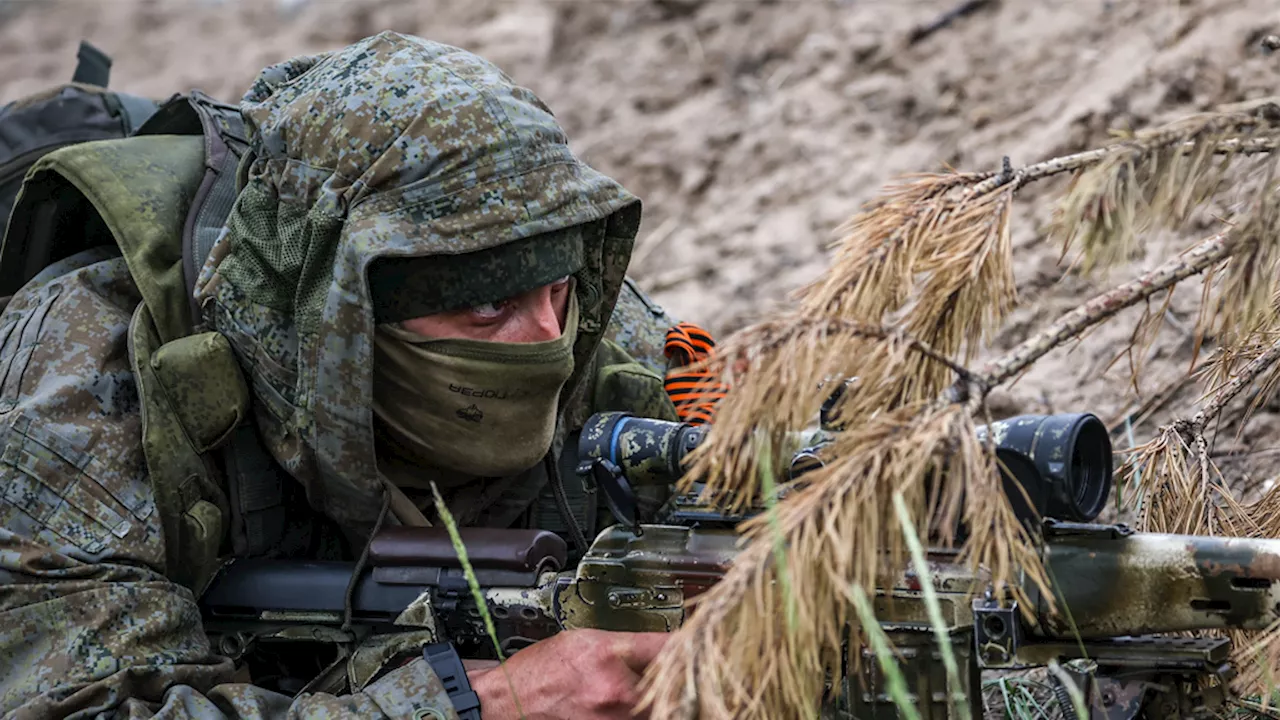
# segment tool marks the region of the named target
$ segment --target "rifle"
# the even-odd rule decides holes
[[[1202,717],[1228,700],[1230,640],[1179,636],[1186,631],[1229,628],[1264,629],[1280,615],[1280,541],[1138,533],[1122,525],[1089,524],[1104,507],[1112,484],[1111,447],[1106,428],[1088,413],[1014,418],[983,428],[996,447],[1006,492],[1023,521],[1034,524],[1057,607],[1029,586],[1030,609],[994,596],[982,572],[975,573],[951,550],[931,548],[926,555],[973,717],[981,717],[981,671],[1065,663],[1066,674],[1052,676],[1067,718],[1073,717],[1065,682],[1074,684],[1096,719]],[[566,542],[547,530],[460,529],[504,656],[563,629],[588,628],[622,631],[673,631],[681,626],[688,600],[707,590],[726,572],[737,551],[736,518],[700,504],[696,492],[676,497],[663,524],[639,524],[631,486],[678,478],[684,457],[702,439],[701,427],[608,413],[591,417],[579,440],[580,474],[600,491],[620,522],[600,533],[575,567],[566,567]],[[495,649],[444,528],[396,528],[383,531],[371,543],[367,567],[352,584],[353,563],[257,559],[235,559],[223,568],[199,601],[213,649],[251,667],[255,682],[287,692],[357,690],[433,641],[451,640],[463,658],[495,658]],[[922,717],[954,718],[945,674],[917,575],[909,569],[882,573],[873,604],[882,628],[899,652],[899,666]],[[872,653],[866,648],[856,671],[847,674],[824,714],[861,718],[898,717]],[[821,462],[823,438],[795,453],[791,471],[796,478]]]

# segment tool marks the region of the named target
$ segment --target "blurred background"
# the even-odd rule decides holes
[[[942,169],[995,170],[1007,155],[1016,166],[1102,144],[1112,128],[1139,129],[1225,104],[1258,101],[1280,93],[1280,57],[1264,54],[1259,39],[1280,29],[1280,4],[1266,1],[1186,0],[537,0],[0,0],[0,103],[71,78],[78,42],[85,38],[113,56],[112,87],[161,99],[193,87],[234,102],[262,67],[291,56],[333,49],[384,29],[416,34],[477,51],[543,97],[560,119],[580,156],[645,199],[645,218],[631,273],[673,314],[726,334],[785,302],[788,292],[819,276],[839,225],[896,175]],[[1131,383],[1126,360],[1109,367],[1134,325],[1125,318],[1048,357],[996,401],[998,413],[1092,410],[1114,425],[1152,396],[1173,387],[1184,408],[1196,395],[1194,384],[1177,385],[1191,362],[1199,289],[1194,282],[1176,293],[1139,383]],[[1210,212],[1184,234],[1152,237],[1147,255],[1107,276],[1079,276],[1060,260],[1061,245],[1043,234],[1055,187],[1032,186],[1015,209],[1014,239],[1021,306],[984,355],[1001,351],[1099,291],[1152,265],[1216,227]],[[1219,442],[1216,453],[1258,457],[1279,442],[1280,417],[1272,406],[1239,439]],[[1135,427],[1135,439],[1149,436],[1170,405]]]

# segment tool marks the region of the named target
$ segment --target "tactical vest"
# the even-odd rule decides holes
[[[191,290],[237,196],[237,170],[248,145],[239,109],[194,92],[168,100],[131,138],[87,143],[56,150],[37,161],[25,179],[0,251],[0,295],[10,295],[49,264],[96,246],[117,245],[144,300],[130,323],[129,337],[143,418],[143,447],[166,537],[166,560],[170,577],[200,593],[224,555],[257,556],[284,553],[299,505],[307,505],[299,485],[276,463],[259,438],[251,413],[252,398],[231,344],[220,334],[205,328]],[[634,406],[634,397],[666,397],[661,384],[663,332],[675,322],[627,281],[614,314],[629,321],[602,346],[594,394],[605,409],[645,411]],[[575,454],[566,451],[560,465],[572,513],[589,533],[608,523],[596,499],[572,476]],[[559,532],[567,529],[547,490],[529,499],[524,523]],[[668,414],[655,405],[654,416]]]

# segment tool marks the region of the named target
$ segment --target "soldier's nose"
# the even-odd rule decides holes
[[[515,342],[544,342],[558,338],[562,333],[562,323],[566,302],[563,292],[559,298],[552,291],[550,286],[545,286],[528,293],[523,299],[521,310],[518,316],[519,325],[516,334]]]

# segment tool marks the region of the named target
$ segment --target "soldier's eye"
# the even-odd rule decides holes
[[[487,303],[471,308],[471,312],[483,318],[490,319],[501,315],[503,309],[506,305],[506,301],[500,301],[497,303]]]

